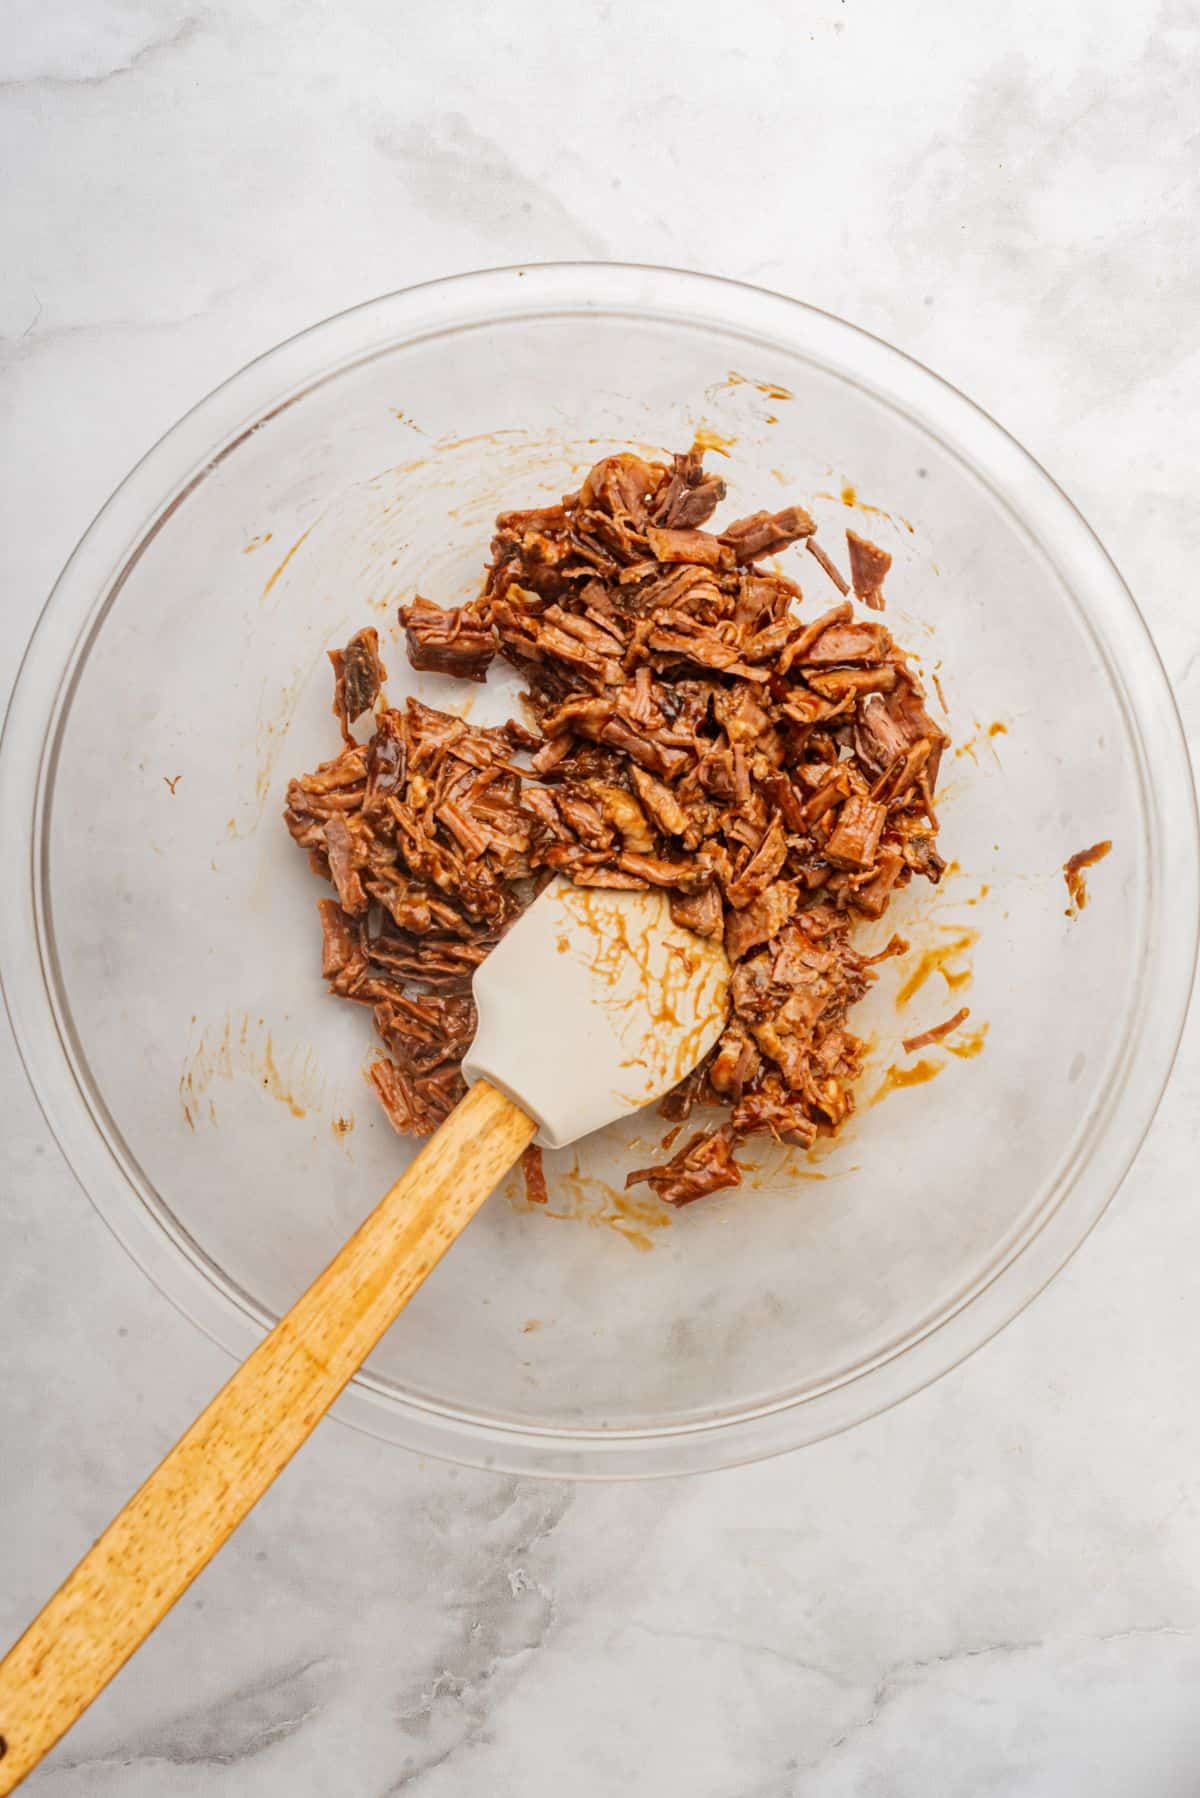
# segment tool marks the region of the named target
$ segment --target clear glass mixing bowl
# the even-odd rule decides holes
[[[818,1161],[759,1145],[747,1184],[679,1214],[618,1196],[623,1171],[663,1130],[648,1117],[551,1160],[548,1212],[498,1192],[338,1405],[341,1416],[412,1448],[518,1471],[582,1477],[708,1468],[808,1443],[883,1408],[949,1368],[1016,1313],[1075,1249],[1116,1188],[1148,1124],[1173,1058],[1192,970],[1197,920],[1196,825],[1188,763],[1167,683],[1127,590],[1089,529],[1046,475],[987,417],[917,364],[841,322],[774,295],[711,279],[644,268],[580,264],[489,272],[397,293],[320,325],[247,367],[180,422],[129,476],[81,542],[48,603],[14,697],[3,742],[3,976],[18,1039],[47,1118],[92,1201],[151,1277],[199,1326],[240,1356],[321,1267],[407,1159],[364,1082],[370,1015],[327,998],[320,980],[315,881],[278,820],[286,778],[326,756],[335,742],[325,650],[367,620],[381,627],[393,700],[408,690],[494,718],[516,705],[511,680],[470,690],[407,670],[394,608],[415,590],[451,602],[475,588],[496,510],[558,496],[609,446],[684,446],[706,429],[736,509],[796,499],[815,510],[830,549],[849,521],[893,552],[888,622],[939,679],[957,744],[942,799],[944,851],[958,864],[937,894],[912,889],[889,920],[913,941],[863,1009],[875,1046],[859,1113],[842,1142]],[[981,1054],[925,1054],[937,1077],[885,1094],[899,1036],[938,1021],[965,999]],[[1103,837],[1114,849],[1090,875],[1092,904],[1068,918],[1062,862]],[[815,562],[793,550],[784,558],[814,612],[834,598]]]

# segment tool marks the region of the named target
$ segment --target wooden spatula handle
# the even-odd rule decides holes
[[[517,1105],[482,1080],[476,1084],[339,1254],[228,1382],[88,1552],[0,1665],[0,1794],[8,1794],[60,1738],[178,1599],[298,1449],[409,1299],[535,1134],[536,1125]]]

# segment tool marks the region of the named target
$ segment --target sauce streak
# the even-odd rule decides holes
[[[731,370],[724,385],[731,388],[743,385],[751,386],[766,397],[777,400],[791,400],[795,397],[792,391],[777,383],[752,378]]]
[[[313,527],[309,526],[292,545],[268,579],[262,591],[261,600],[265,601],[285,571],[289,563],[308,537]]]
[[[724,436],[707,426],[703,426],[695,431],[693,447],[698,450],[709,451],[728,456],[738,441],[735,436]]]
[[[199,1121],[217,1122],[216,1108],[208,1092],[216,1080],[231,1081],[238,1076],[247,1077],[299,1119],[322,1103],[324,1089],[310,1050],[290,1054],[282,1071],[277,1063],[272,1033],[260,1017],[253,1025],[248,1014],[225,1014],[221,1024],[205,1027],[185,1059],[178,1086],[182,1109],[189,1128],[195,1130]]]
[[[922,1060],[910,1066],[904,1067],[893,1065],[888,1068],[883,1080],[868,1101],[868,1105],[874,1105],[891,1092],[928,1083],[940,1073],[946,1064]]]
[[[610,1229],[640,1252],[648,1252],[653,1246],[652,1233],[669,1226],[673,1220],[672,1210],[654,1195],[640,1195],[616,1189],[599,1179],[581,1171],[578,1151],[571,1151],[571,1165],[561,1166],[553,1160],[547,1175],[548,1196],[545,1202],[519,1203],[514,1185],[505,1188],[510,1201],[538,1216]]]
[[[1103,840],[1086,849],[1071,856],[1063,865],[1063,873],[1071,903],[1066,913],[1067,917],[1075,917],[1088,905],[1088,894],[1084,870],[1093,866],[1106,857],[1112,849],[1111,840]]]
[[[971,967],[947,965],[959,962],[978,940],[979,931],[967,929],[957,932],[947,941],[924,952],[897,992],[895,1001],[897,1009],[902,1009],[935,973],[940,974],[949,991],[957,991],[969,985],[973,977]]]

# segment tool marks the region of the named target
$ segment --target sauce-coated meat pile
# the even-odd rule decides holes
[[[471,972],[553,871],[583,886],[666,888],[674,917],[703,936],[722,935],[733,970],[731,1019],[713,1054],[662,1103],[664,1116],[681,1123],[698,1103],[723,1110],[660,1165],[631,1174],[677,1205],[739,1181],[735,1146],[758,1131],[805,1146],[846,1119],[864,1052],[846,1017],[873,977],[854,941],[856,921],[882,917],[892,893],[916,875],[940,878],[933,795],[946,737],[925,711],[922,684],[881,621],[856,614],[847,591],[878,612],[890,557],[849,531],[850,584],[815,540],[815,523],[799,505],[706,528],[726,489],[694,449],[666,466],[626,454],[605,458],[560,505],[500,515],[482,594],[463,608],[442,608],[420,596],[400,611],[413,667],[482,682],[497,654],[521,671],[535,730],[518,723],[484,729],[410,699],[402,711],[384,705],[377,633],[365,629],[333,657],[344,748],[337,758],[289,785],[286,821],[337,898],[321,901],[325,974],[334,993],[371,1006],[386,1052],[371,1069],[377,1092],[397,1130],[428,1134],[462,1096],[460,1063],[475,1029]],[[799,586],[764,562],[801,541],[844,597],[818,616],[804,617]],[[373,707],[373,735],[359,744],[349,726]]]

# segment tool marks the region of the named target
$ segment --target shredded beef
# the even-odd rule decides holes
[[[626,1187],[641,1183],[649,1184],[667,1203],[682,1206],[721,1188],[740,1184],[740,1171],[732,1156],[732,1131],[726,1127],[698,1132],[670,1160],[656,1166],[630,1172],[626,1179]]]
[[[350,742],[349,725],[374,705],[387,674],[378,656],[378,632],[368,626],[356,634],[342,650],[329,652],[335,673],[334,715],[338,717],[345,741]]]
[[[410,698],[402,710],[385,703],[376,632],[365,629],[332,656],[343,752],[288,787],[286,825],[337,897],[320,901],[324,977],[337,995],[370,1006],[385,1050],[370,1071],[385,1112],[401,1132],[432,1131],[462,1095],[461,1062],[474,1033],[473,971],[555,871],[583,886],[665,889],[675,921],[724,943],[733,969],[730,1020],[717,1046],[659,1106],[677,1124],[699,1106],[722,1108],[727,1120],[701,1129],[667,1161],[631,1174],[677,1206],[740,1181],[735,1145],[758,1132],[806,1147],[849,1115],[865,1049],[846,1021],[884,955],[862,956],[853,942],[857,919],[877,919],[914,874],[940,879],[933,796],[946,737],[927,713],[918,675],[881,621],[858,618],[848,598],[806,622],[798,584],[760,561],[802,541],[838,587],[878,611],[890,557],[850,531],[850,584],[815,542],[813,518],[798,505],[705,529],[726,491],[695,448],[663,465],[629,453],[604,458],[560,504],[500,515],[479,597],[450,609],[418,596],[400,610],[410,663],[418,669],[482,682],[497,654],[521,673],[532,723],[482,729]],[[355,743],[348,726],[373,707],[371,741]],[[541,1197],[536,1156],[525,1162],[531,1196]]]
[[[851,581],[856,597],[876,611],[884,608],[883,581],[891,566],[892,559],[889,553],[848,528],[846,535],[851,571]]]
[[[952,1016],[941,1023],[914,1036],[903,1039],[902,1048],[906,1054],[910,1054],[921,1048],[937,1043],[960,1027],[970,1015],[969,1007],[962,1007]]]

